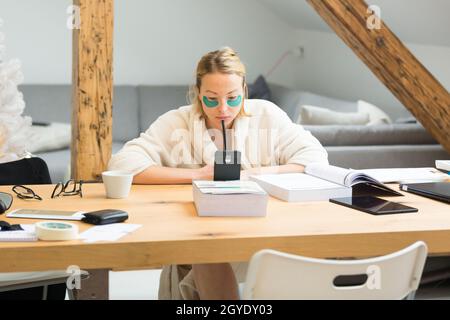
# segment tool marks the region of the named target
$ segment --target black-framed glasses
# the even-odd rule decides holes
[[[5,221],[0,221],[0,231],[16,231],[23,230],[23,228],[18,224],[16,224],[12,225]]]
[[[81,198],[82,196],[82,187],[83,181],[81,180],[77,180],[71,179],[66,182],[67,183],[63,183],[61,182],[56,184],[51,196],[51,198],[55,198],[61,196],[59,195],[65,196],[69,196],[80,195]]]
[[[0,214],[4,213],[5,212],[11,207],[13,200],[13,198],[11,194],[0,192]]]
[[[43,200],[40,196],[35,193],[31,188],[26,187],[22,185],[15,185],[12,189],[12,191],[16,194],[18,198],[25,200],[30,200],[35,199],[40,201]]]

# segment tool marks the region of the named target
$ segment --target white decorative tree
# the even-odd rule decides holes
[[[23,99],[23,95],[18,89],[18,85],[23,82],[23,75],[21,71],[21,65],[19,60],[3,61],[4,45],[3,47],[4,35],[0,31],[0,163],[9,162],[23,158],[26,154],[26,146],[28,137],[30,132],[31,122],[31,118],[22,116],[23,111],[25,107],[25,103]],[[2,22],[0,18],[0,27],[2,26]]]

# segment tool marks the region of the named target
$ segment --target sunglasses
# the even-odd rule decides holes
[[[0,192],[0,214],[4,213],[5,212],[11,207],[13,200],[13,199],[12,195],[8,194],[9,193]]]

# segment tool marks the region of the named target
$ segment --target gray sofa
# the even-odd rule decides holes
[[[448,153],[430,137],[419,124],[396,124],[392,125],[366,126],[304,126],[314,134],[328,151],[330,164],[357,169],[379,167],[407,167],[434,166],[434,159],[449,159]],[[171,109],[187,104],[187,86],[116,86],[114,90],[113,129],[113,152],[117,152],[125,142],[139,136],[157,117]],[[70,122],[71,110],[71,85],[22,85],[19,89],[23,92],[26,103],[25,114],[31,116],[35,122]],[[298,104],[310,104],[343,111],[351,111],[355,108],[355,102],[339,100],[290,89],[276,85],[270,85],[272,100],[287,112],[292,119],[296,119]],[[70,149],[66,149],[36,154],[47,162],[53,182],[63,181],[67,176],[70,159]],[[410,115],[405,111],[398,109],[386,109],[385,111],[394,119]]]

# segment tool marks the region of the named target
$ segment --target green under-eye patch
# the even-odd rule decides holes
[[[231,107],[236,107],[240,105],[242,101],[242,97],[240,94],[239,96],[232,100],[231,99],[227,100],[227,104]]]
[[[205,96],[203,96],[203,101],[206,106],[210,108],[213,108],[218,106],[219,102],[217,100],[213,101],[215,100],[210,100]]]

